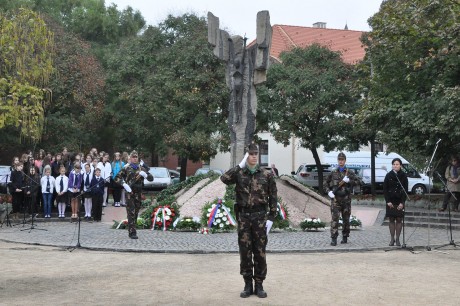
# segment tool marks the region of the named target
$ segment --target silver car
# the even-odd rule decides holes
[[[318,183],[318,167],[314,164],[301,164],[297,170],[296,172],[291,172],[295,179],[300,182],[312,187],[317,188],[318,188],[319,184]],[[332,169],[330,165],[328,164],[322,164],[321,166],[323,170],[323,180],[325,180]]]
[[[163,167],[151,167],[149,171],[153,176],[154,180],[151,182],[146,179],[144,179],[144,189],[161,190],[166,188],[170,186],[172,183],[171,177],[169,172],[167,168]]]

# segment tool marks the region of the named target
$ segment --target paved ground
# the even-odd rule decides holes
[[[420,228],[410,228],[406,230],[407,245],[416,247],[416,252],[388,246],[388,228],[380,225],[383,217],[378,208],[357,207],[353,212],[365,223],[363,228],[352,231],[349,244],[330,247],[329,231],[307,232],[277,232],[269,234],[268,275],[264,285],[269,297],[261,300],[254,296],[244,300],[238,297],[243,285],[239,270],[239,260],[235,233],[207,235],[183,232],[139,231],[139,240],[129,240],[126,230],[112,230],[110,219],[124,219],[124,208],[107,207],[102,223],[81,223],[80,240],[81,248],[74,248],[78,240],[78,224],[67,222],[38,222],[33,230],[26,230],[30,225],[0,228],[0,305],[220,305],[333,305],[342,304],[365,305],[458,305],[460,295],[456,281],[460,267],[460,253],[452,245],[437,251],[432,247],[449,242],[447,230]],[[454,231],[454,240],[460,239],[460,231]],[[432,251],[425,250],[428,244]],[[385,252],[386,248],[396,252]]]
[[[32,230],[21,230],[30,226],[26,224],[0,228],[0,241],[50,246],[67,247],[76,246],[79,240],[81,247],[96,250],[131,251],[144,252],[173,253],[238,253],[237,233],[226,233],[210,235],[203,235],[193,232],[168,232],[145,230],[138,230],[139,240],[128,239],[127,230],[117,230],[111,229],[113,219],[125,219],[125,208],[106,207],[103,222],[95,223],[81,222],[80,237],[78,241],[78,223],[62,222],[35,222],[36,228]],[[293,253],[297,252],[352,251],[388,249],[389,236],[387,227],[380,226],[383,215],[379,208],[356,207],[353,212],[361,218],[364,224],[363,228],[352,230],[348,244],[335,247],[330,246],[330,235],[328,229],[309,232],[275,232],[269,234],[268,252],[284,252]],[[447,229],[432,229],[407,227],[405,234],[405,239],[407,246],[420,249],[445,244],[451,240]],[[454,231],[454,241],[460,240],[460,231]]]

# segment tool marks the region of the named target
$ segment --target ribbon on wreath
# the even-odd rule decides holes
[[[152,219],[152,230],[156,229],[155,228],[156,223],[158,215],[161,213],[161,221],[163,225],[163,231],[166,231],[167,229],[166,221],[165,217],[166,215],[166,211],[167,207],[161,206],[160,206],[155,213],[153,218]]]
[[[279,211],[280,218],[283,220],[285,220],[287,216],[285,211],[282,205],[278,202],[277,204]]]
[[[236,225],[236,221],[235,221],[230,213],[229,209],[226,206],[222,204],[222,200],[218,198],[218,202],[211,211],[208,220],[207,225],[208,223],[208,228],[211,228],[215,219],[216,216],[219,209],[220,208],[225,211],[227,215],[226,216],[228,221],[230,225],[234,226]]]

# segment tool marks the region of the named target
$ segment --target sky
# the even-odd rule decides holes
[[[200,16],[207,16],[208,10],[220,19],[220,28],[228,31],[230,35],[246,35],[250,40],[256,38],[256,20],[257,12],[263,10],[269,10],[271,24],[302,26],[310,27],[316,22],[327,22],[326,28],[343,29],[347,23],[349,30],[371,31],[366,19],[378,12],[382,0],[268,0],[229,0],[225,1],[219,0],[106,0],[106,5],[116,4],[119,10],[125,9],[128,5],[141,12],[148,25],[156,25],[165,19],[170,14],[177,16],[187,13],[194,13]]]

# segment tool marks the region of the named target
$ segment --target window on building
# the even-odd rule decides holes
[[[262,140],[259,144],[259,165],[262,166],[268,166],[268,140]]]

